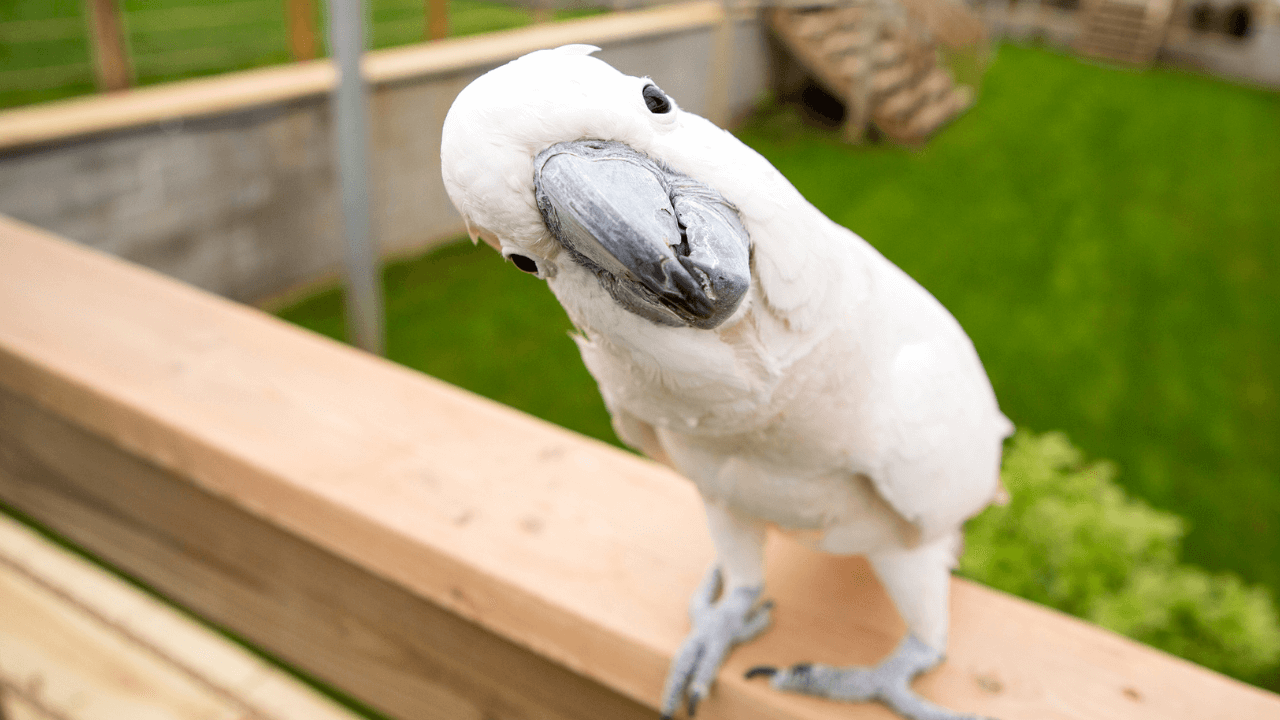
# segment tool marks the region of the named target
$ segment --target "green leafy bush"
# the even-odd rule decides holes
[[[1014,436],[1005,454],[1002,477],[1012,499],[1007,505],[991,507],[968,524],[960,572],[966,576],[999,589],[1067,612],[1172,653],[1243,680],[1257,681],[1280,662],[1280,622],[1272,598],[1264,588],[1246,586],[1233,574],[1215,574],[1179,562],[1180,541],[1186,530],[1183,519],[1127,496],[1115,482],[1116,469],[1109,461],[1086,463],[1082,455],[1060,432],[1036,435],[1023,431]]]

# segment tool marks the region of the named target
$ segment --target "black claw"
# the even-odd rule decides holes
[[[701,698],[700,696],[695,694],[689,697],[687,707],[687,713],[690,718],[694,717]]]
[[[672,720],[673,716],[672,715],[664,714],[660,714],[660,720]]]
[[[766,677],[772,677],[776,675],[778,671],[777,668],[770,666],[758,666],[750,669],[745,673],[745,678],[750,679],[761,676]]]

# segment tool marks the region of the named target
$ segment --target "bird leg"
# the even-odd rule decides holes
[[[772,602],[757,603],[764,586],[738,587],[721,594],[722,578],[719,566],[715,565],[710,570],[691,599],[689,608],[692,630],[680,647],[672,663],[663,689],[661,711],[662,719],[669,720],[687,694],[687,713],[691,717],[695,714],[698,703],[707,695],[711,684],[728,653],[734,645],[754,638],[767,628],[771,620]]]
[[[835,700],[860,702],[880,701],[903,717],[912,720],[982,720],[976,716],[956,713],[927,701],[910,688],[911,679],[935,666],[943,659],[942,653],[932,648],[912,634],[908,635],[889,657],[872,667],[836,667],[818,664],[798,664],[785,669],[764,666],[752,668],[745,677],[767,676],[775,689],[819,696]]]

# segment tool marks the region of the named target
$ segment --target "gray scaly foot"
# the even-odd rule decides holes
[[[768,676],[773,688],[845,701],[865,702],[874,700],[884,703],[902,717],[912,720],[984,720],[975,716],[949,711],[922,698],[910,688],[910,682],[917,675],[937,665],[942,659],[942,654],[909,634],[892,654],[876,666],[843,668],[817,664],[800,664],[781,670],[771,667],[757,667],[747,671],[747,677]]]
[[[679,649],[672,663],[663,689],[661,711],[663,720],[670,720],[687,694],[687,715],[694,716],[698,703],[707,695],[710,686],[729,651],[736,644],[752,639],[769,627],[772,603],[755,604],[763,590],[760,586],[739,588],[720,597],[721,576],[718,568],[713,566],[691,599],[689,610],[693,628]]]

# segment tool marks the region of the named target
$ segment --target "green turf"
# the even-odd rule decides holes
[[[842,145],[832,134],[803,126],[787,108],[767,110],[738,132],[772,161],[825,213],[857,231],[936,294],[964,324],[982,356],[1006,413],[1023,428],[1064,430],[1089,456],[1114,458],[1129,491],[1190,520],[1186,559],[1280,589],[1280,249],[1280,96],[1168,70],[1137,72],[1089,65],[1045,50],[1003,46],[989,71],[977,106],[920,150]],[[588,434],[612,439],[600,401],[565,332],[569,324],[543,284],[498,261],[489,249],[458,246],[388,269],[389,352],[392,358]],[[335,290],[284,312],[292,320],[340,336],[339,301]]]
[[[120,0],[137,84],[144,85],[290,62],[284,0]],[[39,102],[94,92],[94,76],[83,0],[6,0],[0,3],[0,108]],[[425,29],[425,0],[367,0],[369,47],[378,49],[423,41]],[[449,0],[450,34],[460,36],[520,27],[532,23],[531,11],[484,0]],[[324,0],[316,0],[316,25],[324,51]],[[597,10],[557,11],[554,19],[566,19],[601,12]]]

